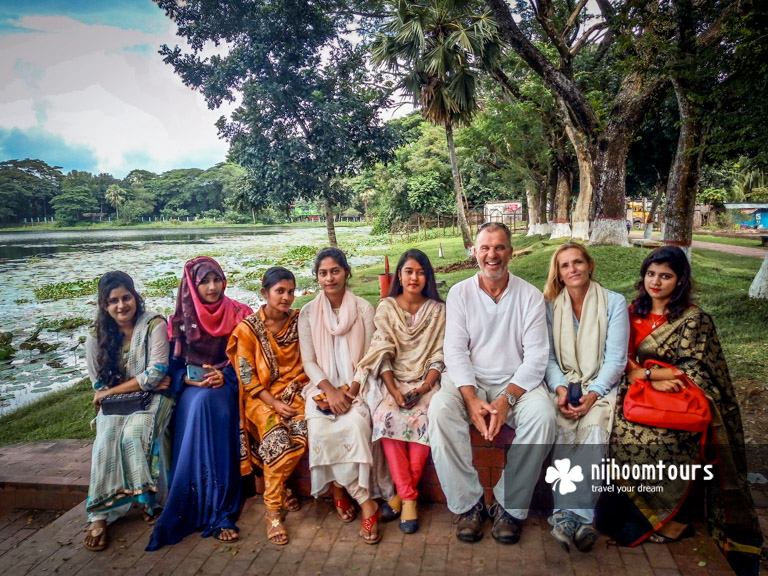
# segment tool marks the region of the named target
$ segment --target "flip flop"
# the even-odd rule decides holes
[[[345,523],[349,523],[355,520],[357,511],[356,509],[349,499],[346,496],[342,498],[334,501],[336,512],[340,519]],[[352,515],[346,518],[343,515],[348,513]]]
[[[156,522],[162,510],[158,508],[155,514],[151,514],[146,508],[142,507],[142,517],[144,522],[148,525],[154,525]]]
[[[103,551],[107,547],[108,543],[108,536],[106,526],[97,528],[93,528],[90,524],[86,531],[87,535],[93,538],[99,538],[98,542],[102,542],[100,544],[90,545],[84,542],[84,547],[88,550],[97,552],[98,551]],[[103,533],[103,540],[101,537]]]
[[[225,528],[221,527],[216,529],[215,529],[212,535],[219,541],[225,543],[233,543],[239,541],[239,536],[235,529],[231,528]],[[234,537],[230,539],[222,539],[221,536],[225,530],[229,530],[234,532]]]
[[[377,525],[377,522],[381,514],[381,509],[377,506],[376,512],[370,517],[362,519],[362,528],[372,536],[373,527]],[[361,534],[360,537],[366,544],[371,545],[377,544],[382,539],[382,533],[378,529],[375,538],[367,538]]]

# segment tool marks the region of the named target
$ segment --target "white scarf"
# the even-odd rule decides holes
[[[556,358],[561,369],[565,374],[568,382],[581,382],[584,388],[596,377],[603,363],[608,321],[607,314],[607,294],[605,289],[592,280],[583,303],[578,333],[575,334],[572,303],[567,288],[563,289],[553,303],[552,331]]]

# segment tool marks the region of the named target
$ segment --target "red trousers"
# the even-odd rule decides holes
[[[430,447],[419,443],[382,438],[381,442],[398,495],[404,501],[416,500],[418,494],[416,489],[430,452]]]

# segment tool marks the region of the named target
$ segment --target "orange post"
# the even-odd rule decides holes
[[[390,287],[394,278],[394,274],[389,272],[389,265],[388,256],[385,256],[385,269],[384,274],[380,274],[378,275],[380,287],[380,298],[384,298],[388,295]]]

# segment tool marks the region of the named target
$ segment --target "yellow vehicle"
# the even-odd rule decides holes
[[[627,219],[635,229],[640,230],[644,229],[646,219],[649,211],[643,209],[643,203],[639,201],[627,201]]]

